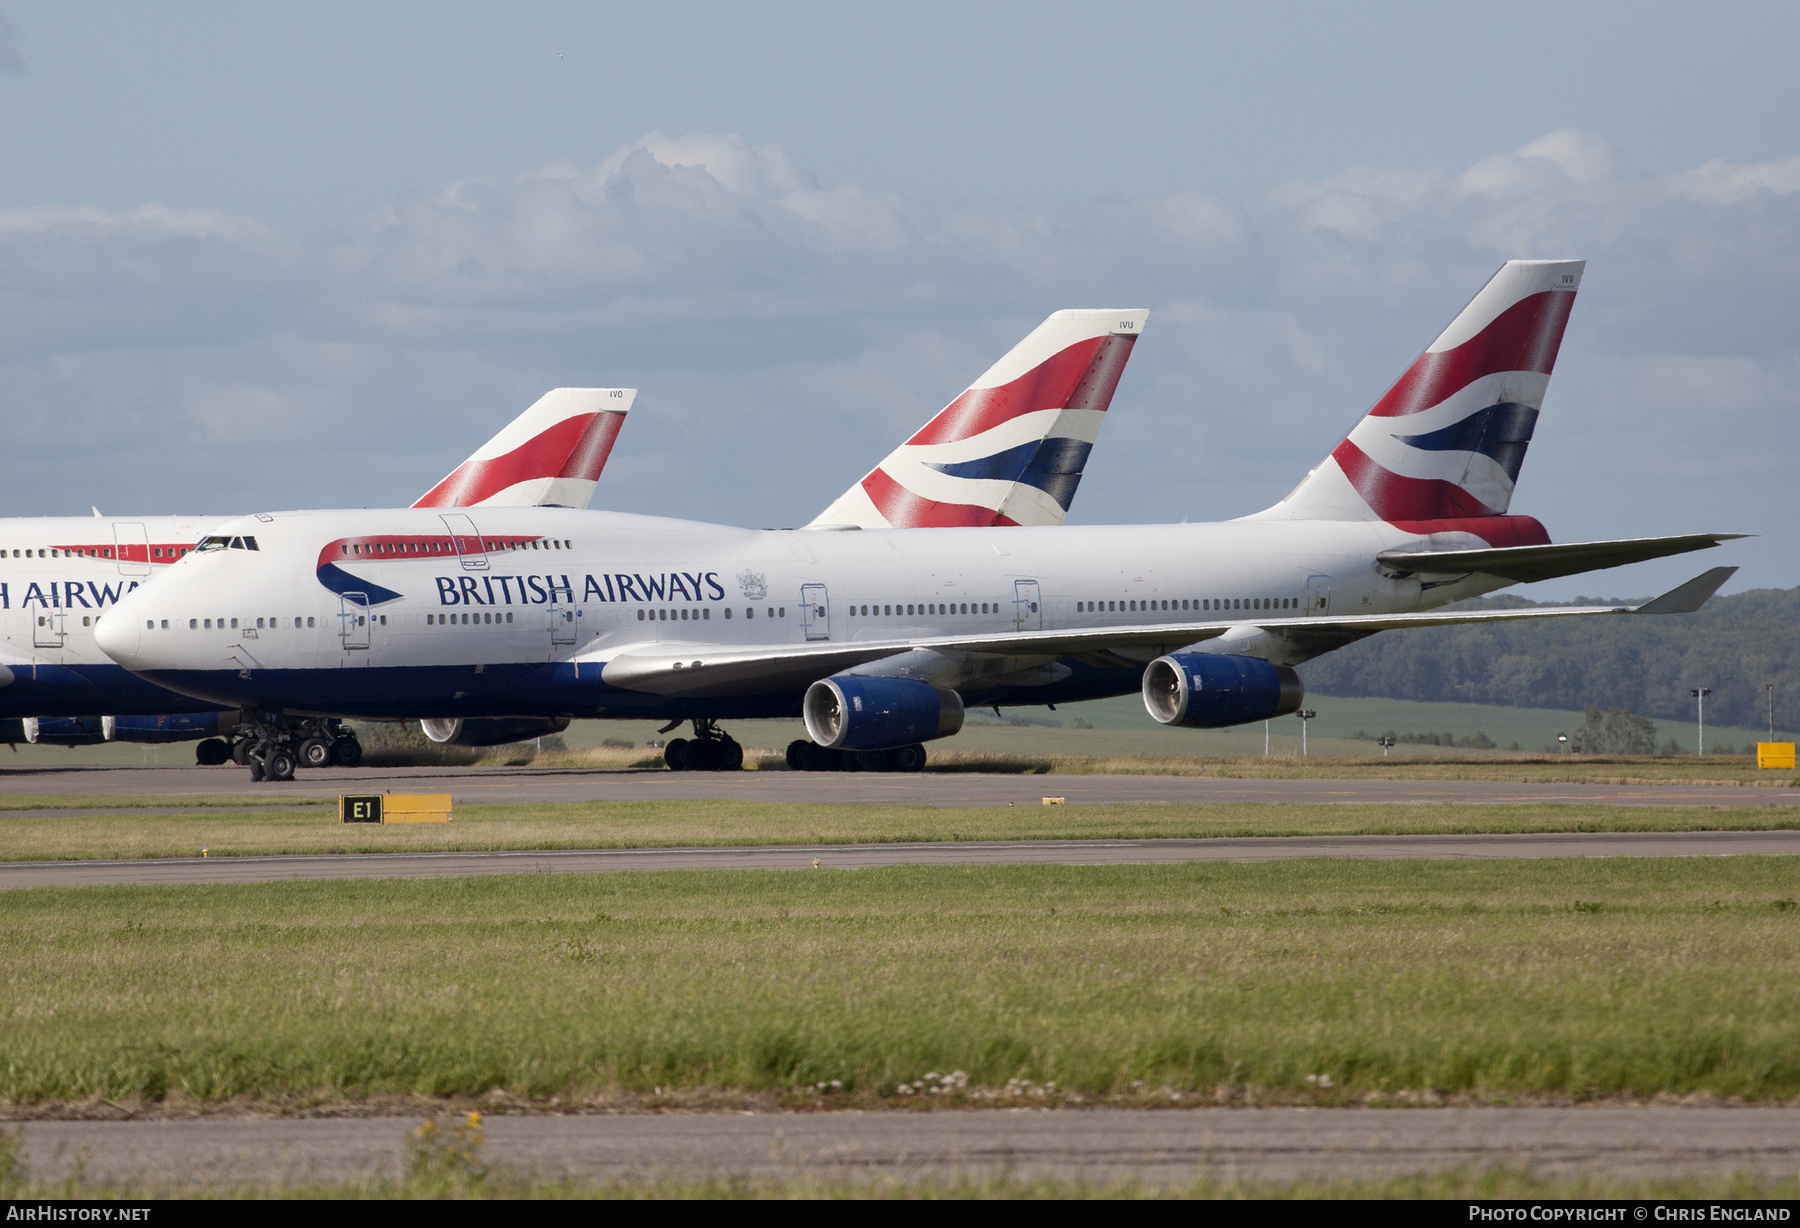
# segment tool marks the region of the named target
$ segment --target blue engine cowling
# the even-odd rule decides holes
[[[232,732],[239,723],[239,714],[235,711],[154,716],[121,716],[101,718],[107,740],[131,743],[169,743],[214,737]]]
[[[832,749],[875,750],[897,747],[953,735],[962,729],[965,709],[957,692],[911,679],[838,675],[812,683],[803,700],[803,716],[808,733],[816,744]]]
[[[22,733],[26,742],[38,745],[84,746],[104,743],[107,739],[101,717],[28,718],[22,718]]]
[[[433,719],[421,721],[421,728],[430,740],[437,743],[469,747],[484,747],[506,745],[561,732],[569,726],[569,718],[507,718]]]
[[[1146,668],[1142,682],[1143,699],[1151,716],[1162,724],[1201,728],[1225,727],[1293,713],[1301,706],[1305,688],[1293,668],[1248,656],[1199,653],[1178,653],[1159,657]]]

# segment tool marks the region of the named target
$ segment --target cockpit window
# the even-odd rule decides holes
[[[205,536],[194,547],[195,551],[201,553],[224,549],[228,546],[230,539],[224,536]]]

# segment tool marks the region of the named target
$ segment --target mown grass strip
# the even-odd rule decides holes
[[[192,814],[78,815],[5,819],[3,857],[11,861],[193,857],[206,847],[213,857],[243,855],[795,844],[886,843],[1036,839],[1124,839],[1369,834],[1392,835],[1637,831],[1792,830],[1800,827],[1800,807],[1622,807],[1587,805],[1482,805],[1139,804],[1042,806],[1028,793],[1022,805],[980,808],[807,805],[716,800],[460,805],[451,824],[381,826],[339,824],[332,812],[197,812]]]
[[[1549,1175],[1521,1167],[1493,1167],[1383,1177],[1321,1176],[1275,1181],[1212,1173],[1193,1180],[1163,1185],[1139,1179],[1091,1180],[1003,1176],[909,1177],[883,1174],[865,1178],[804,1172],[789,1176],[642,1177],[591,1180],[542,1178],[498,1170],[477,1178],[416,1177],[325,1182],[160,1182],[24,1181],[0,1188],[0,1195],[13,1199],[405,1200],[794,1200],[798,1199],[1019,1200],[1169,1199],[1364,1200],[1791,1200],[1800,1195],[1800,1180],[1746,1172],[1648,1177],[1605,1174]]]
[[[1800,1096],[1800,907],[1796,858],[1733,858],[1447,862],[1301,862],[1162,866],[903,868],[785,873],[713,872],[26,890],[0,895],[0,1098],[16,1104],[267,1101],[293,1107],[391,1095],[478,1101],[496,1092],[542,1104],[610,1104],[661,1094],[741,1091],[838,1106],[972,1102],[1066,1103],[1106,1097],[1340,1103],[1442,1096],[1489,1100],[1706,1094],[1764,1100]],[[967,1081],[935,1100],[915,1092],[927,1072],[963,1072]]]

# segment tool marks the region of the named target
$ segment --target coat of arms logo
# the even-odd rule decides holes
[[[745,598],[751,601],[760,601],[766,598],[767,590],[766,577],[761,573],[747,570],[736,575],[736,581]]]

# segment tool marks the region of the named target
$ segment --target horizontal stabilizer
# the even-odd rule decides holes
[[[1633,612],[1637,614],[1666,614],[1691,613],[1699,610],[1738,569],[1734,567],[1719,567],[1711,570],[1636,608]]]
[[[1382,551],[1376,558],[1383,566],[1403,571],[1442,574],[1486,573],[1523,584],[1614,567],[1704,549],[1748,535],[1709,533],[1669,537],[1449,551]]]

